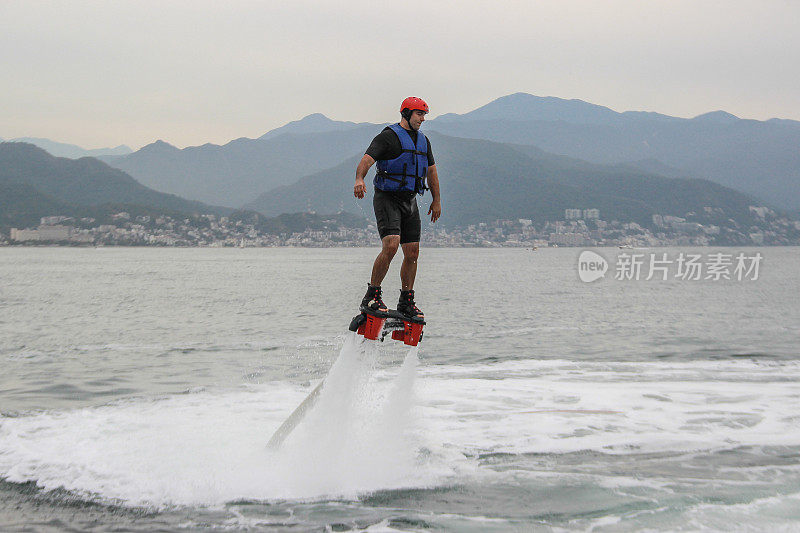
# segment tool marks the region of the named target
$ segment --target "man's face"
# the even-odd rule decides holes
[[[419,130],[421,125],[425,120],[425,112],[420,110],[414,110],[409,120],[409,124],[413,130]]]

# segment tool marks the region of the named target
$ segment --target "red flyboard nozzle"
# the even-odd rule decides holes
[[[385,318],[381,318],[370,315],[366,315],[366,321],[364,325],[364,332],[363,334],[365,338],[373,340],[377,340],[382,331],[385,320]]]
[[[415,346],[419,343],[423,328],[423,324],[413,322],[403,321],[404,327],[402,338],[403,342],[407,345],[411,346]]]

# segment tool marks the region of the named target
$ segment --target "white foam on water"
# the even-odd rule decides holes
[[[442,440],[468,453],[562,453],[589,450],[611,453],[627,453],[726,449],[746,445],[800,445],[800,434],[796,430],[800,409],[800,366],[795,362],[779,363],[744,360],[708,361],[693,363],[595,363],[527,360],[484,365],[428,366],[420,370],[421,410],[425,419]]]
[[[775,532],[795,532],[799,529],[797,522],[800,517],[800,493],[779,496],[759,498],[747,503],[724,505],[716,505],[708,503],[699,504],[686,513],[687,527],[699,531],[713,531],[726,532],[730,531]]]
[[[323,496],[351,496],[380,489],[435,484],[438,474],[447,470],[419,462],[414,427],[414,381],[418,359],[416,347],[410,350],[398,374],[377,377],[372,369],[377,352],[373,342],[365,342],[353,334],[348,337],[326,381],[317,405],[276,453],[266,450],[268,437],[309,391],[279,382],[236,392],[202,392],[154,400],[133,400],[100,407],[42,413],[24,417],[0,419],[0,477],[13,482],[33,481],[47,489],[62,488],[129,504],[161,507],[171,505],[217,505],[237,500],[311,499]]]
[[[287,383],[264,384],[233,392],[209,390],[154,400],[139,399],[98,407],[0,419],[0,477],[16,482],[33,481],[48,489],[60,487],[139,505],[214,505],[237,500],[312,499],[327,496],[351,497],[373,490],[431,486],[508,475],[480,467],[474,456],[487,453],[562,453],[586,450],[617,454],[666,451],[711,451],[747,445],[761,446],[800,445],[797,427],[800,408],[800,363],[741,360],[684,362],[608,363],[527,360],[493,364],[420,366],[416,349],[410,349],[401,367],[375,372],[376,345],[350,334],[328,376],[317,403],[276,453],[265,448],[271,434],[313,388]]]

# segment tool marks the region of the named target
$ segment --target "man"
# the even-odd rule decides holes
[[[354,195],[358,198],[363,198],[366,190],[364,179],[370,167],[377,162],[377,171],[374,181],[375,189],[373,203],[382,248],[374,263],[368,288],[361,305],[361,311],[385,312],[389,310],[382,300],[381,285],[398,247],[402,247],[403,257],[400,273],[402,287],[397,311],[411,318],[424,318],[423,312],[415,305],[413,288],[416,274],[421,230],[421,223],[415,194],[423,195],[425,188],[431,190],[432,202],[428,211],[431,221],[435,223],[441,215],[441,211],[438,176],[430,143],[419,130],[429,110],[428,105],[420,98],[408,97],[401,104],[401,121],[386,128],[374,138],[356,169]]]

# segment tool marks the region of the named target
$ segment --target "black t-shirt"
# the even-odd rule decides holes
[[[374,138],[365,153],[377,161],[380,160],[389,160],[394,159],[400,156],[402,152],[402,146],[397,134],[389,127],[387,127]],[[427,144],[427,154],[428,166],[433,166],[435,163],[429,138]],[[418,135],[418,131],[410,130],[406,130],[409,134],[416,146]]]

